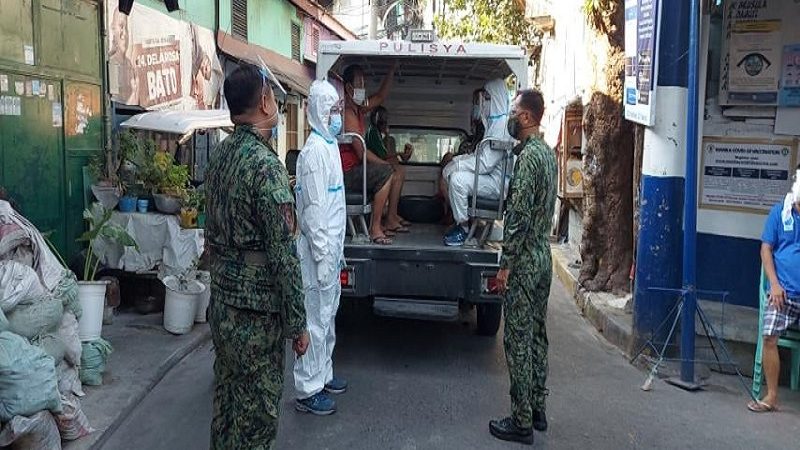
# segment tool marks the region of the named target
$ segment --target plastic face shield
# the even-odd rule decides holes
[[[285,97],[287,95],[287,91],[283,87],[261,57],[257,55],[258,66],[262,76],[262,80],[264,81],[265,85],[268,84],[271,88],[276,89]]]

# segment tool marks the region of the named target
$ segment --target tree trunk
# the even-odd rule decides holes
[[[582,286],[591,291],[611,291],[615,293],[623,293],[629,291],[629,279],[633,250],[633,199],[631,194],[633,187],[632,173],[633,165],[633,126],[623,118],[621,103],[606,94],[596,92],[590,101],[584,117],[584,130],[586,137],[586,144],[584,160],[584,225],[581,256],[583,261],[579,280]]]
[[[581,250],[582,265],[579,280],[582,286],[591,291],[610,291],[616,294],[628,293],[633,257],[634,234],[633,221],[634,125],[624,119],[622,99],[624,83],[624,8],[622,0],[605,0],[603,8],[596,8],[588,18],[593,27],[609,41],[608,62],[605,68],[606,80],[603,92],[595,91],[585,110],[583,123],[585,136],[584,167],[583,235]]]

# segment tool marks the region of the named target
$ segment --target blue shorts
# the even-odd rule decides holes
[[[774,336],[783,334],[790,326],[797,324],[800,317],[800,298],[791,298],[787,297],[781,310],[770,304],[764,314],[764,324],[762,334],[764,336]]]

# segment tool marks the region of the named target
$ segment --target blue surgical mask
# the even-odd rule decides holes
[[[340,134],[343,124],[342,116],[339,114],[335,114],[330,116],[329,124],[328,126],[328,130],[332,136],[336,136]]]

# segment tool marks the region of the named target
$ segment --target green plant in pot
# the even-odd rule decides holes
[[[156,152],[155,141],[142,139],[132,131],[126,131],[118,134],[120,153],[124,158],[119,169],[119,178],[126,194],[120,201],[120,210],[124,212],[131,212],[135,211],[138,198],[147,198],[155,192],[160,178],[154,163],[154,156]]]
[[[154,165],[159,175],[158,188],[158,193],[154,196],[157,209],[162,212],[168,214],[175,214],[180,212],[181,204],[186,201],[188,192],[187,187],[189,184],[189,170],[188,166],[174,163],[173,158],[170,154],[163,152],[157,152],[154,156]]]
[[[79,334],[82,341],[91,341],[99,338],[101,334],[106,291],[108,281],[95,281],[100,262],[100,258],[95,253],[99,239],[105,239],[125,247],[132,247],[139,249],[135,239],[123,228],[111,222],[112,210],[104,208],[98,208],[99,215],[88,209],[84,211],[83,216],[90,228],[80,236],[76,241],[87,243],[87,248],[82,277],[82,281],[78,281],[78,297],[83,313],[79,321]]]
[[[164,328],[174,334],[183,334],[190,331],[197,315],[196,311],[198,301],[207,287],[198,280],[197,265],[199,260],[194,260],[191,266],[186,268],[179,274],[166,277],[162,280],[166,289],[164,315]]]
[[[184,228],[194,228],[201,226],[200,221],[200,217],[203,216],[203,222],[204,224],[205,200],[205,194],[203,188],[190,188],[187,193],[183,208],[181,210],[181,223]]]
[[[87,167],[92,181],[91,189],[94,196],[106,209],[111,209],[115,208],[123,193],[122,184],[119,175],[119,169],[124,159],[121,151],[116,151],[112,150],[104,150],[92,156]]]

